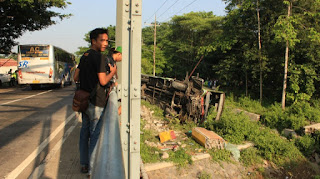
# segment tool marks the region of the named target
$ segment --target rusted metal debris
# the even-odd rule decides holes
[[[193,76],[189,79],[188,74],[183,82],[175,79],[155,76],[145,75],[141,75],[141,94],[142,98],[148,100],[150,103],[159,105],[168,114],[173,117],[179,118],[181,122],[188,120],[193,120],[198,123],[202,123],[206,120],[210,108],[214,107],[217,114],[215,120],[219,120],[222,113],[225,97],[225,93],[204,87],[204,80],[198,76]]]

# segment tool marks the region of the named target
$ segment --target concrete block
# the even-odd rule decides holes
[[[309,126],[304,126],[304,132],[307,134],[314,133],[315,131],[319,131],[320,129],[320,123],[315,123],[317,124],[307,125]]]
[[[258,114],[253,113],[245,111],[245,110],[238,109],[234,109],[234,112],[239,113],[243,112],[243,114],[247,115],[251,120],[255,121],[259,121],[260,119],[260,115]]]
[[[192,137],[199,143],[206,148],[211,149],[213,148],[222,149],[224,148],[225,140],[217,134],[212,131],[206,130],[205,128],[197,127],[192,129]]]
[[[283,131],[283,135],[286,137],[294,137],[294,138],[298,136],[294,130],[290,129],[284,129]]]
[[[241,145],[237,145],[238,150],[243,150],[254,146],[254,143],[250,142],[246,142],[246,143]]]

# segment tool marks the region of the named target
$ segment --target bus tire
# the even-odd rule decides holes
[[[187,85],[181,82],[173,81],[172,82],[172,87],[178,90],[185,91],[186,91],[187,87]]]
[[[30,85],[31,89],[34,90],[39,90],[40,89],[40,85],[38,84],[34,84]]]
[[[2,81],[0,79],[0,87],[2,87]]]

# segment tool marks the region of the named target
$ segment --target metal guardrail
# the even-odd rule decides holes
[[[109,93],[109,98],[107,104],[106,110],[103,116],[103,122],[100,134],[99,140],[96,145],[95,150],[93,153],[94,156],[92,172],[92,177],[90,178],[97,179],[125,179],[125,172],[122,152],[121,143],[120,130],[118,116],[117,94],[114,89]]]

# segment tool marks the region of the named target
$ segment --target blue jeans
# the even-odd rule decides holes
[[[103,115],[105,107],[101,107],[95,106],[93,104],[89,103],[88,109],[84,112],[82,112],[82,125],[80,133],[79,150],[80,148],[80,164],[82,165],[89,166],[89,163],[91,155],[99,137],[101,125],[102,123],[100,119]]]

